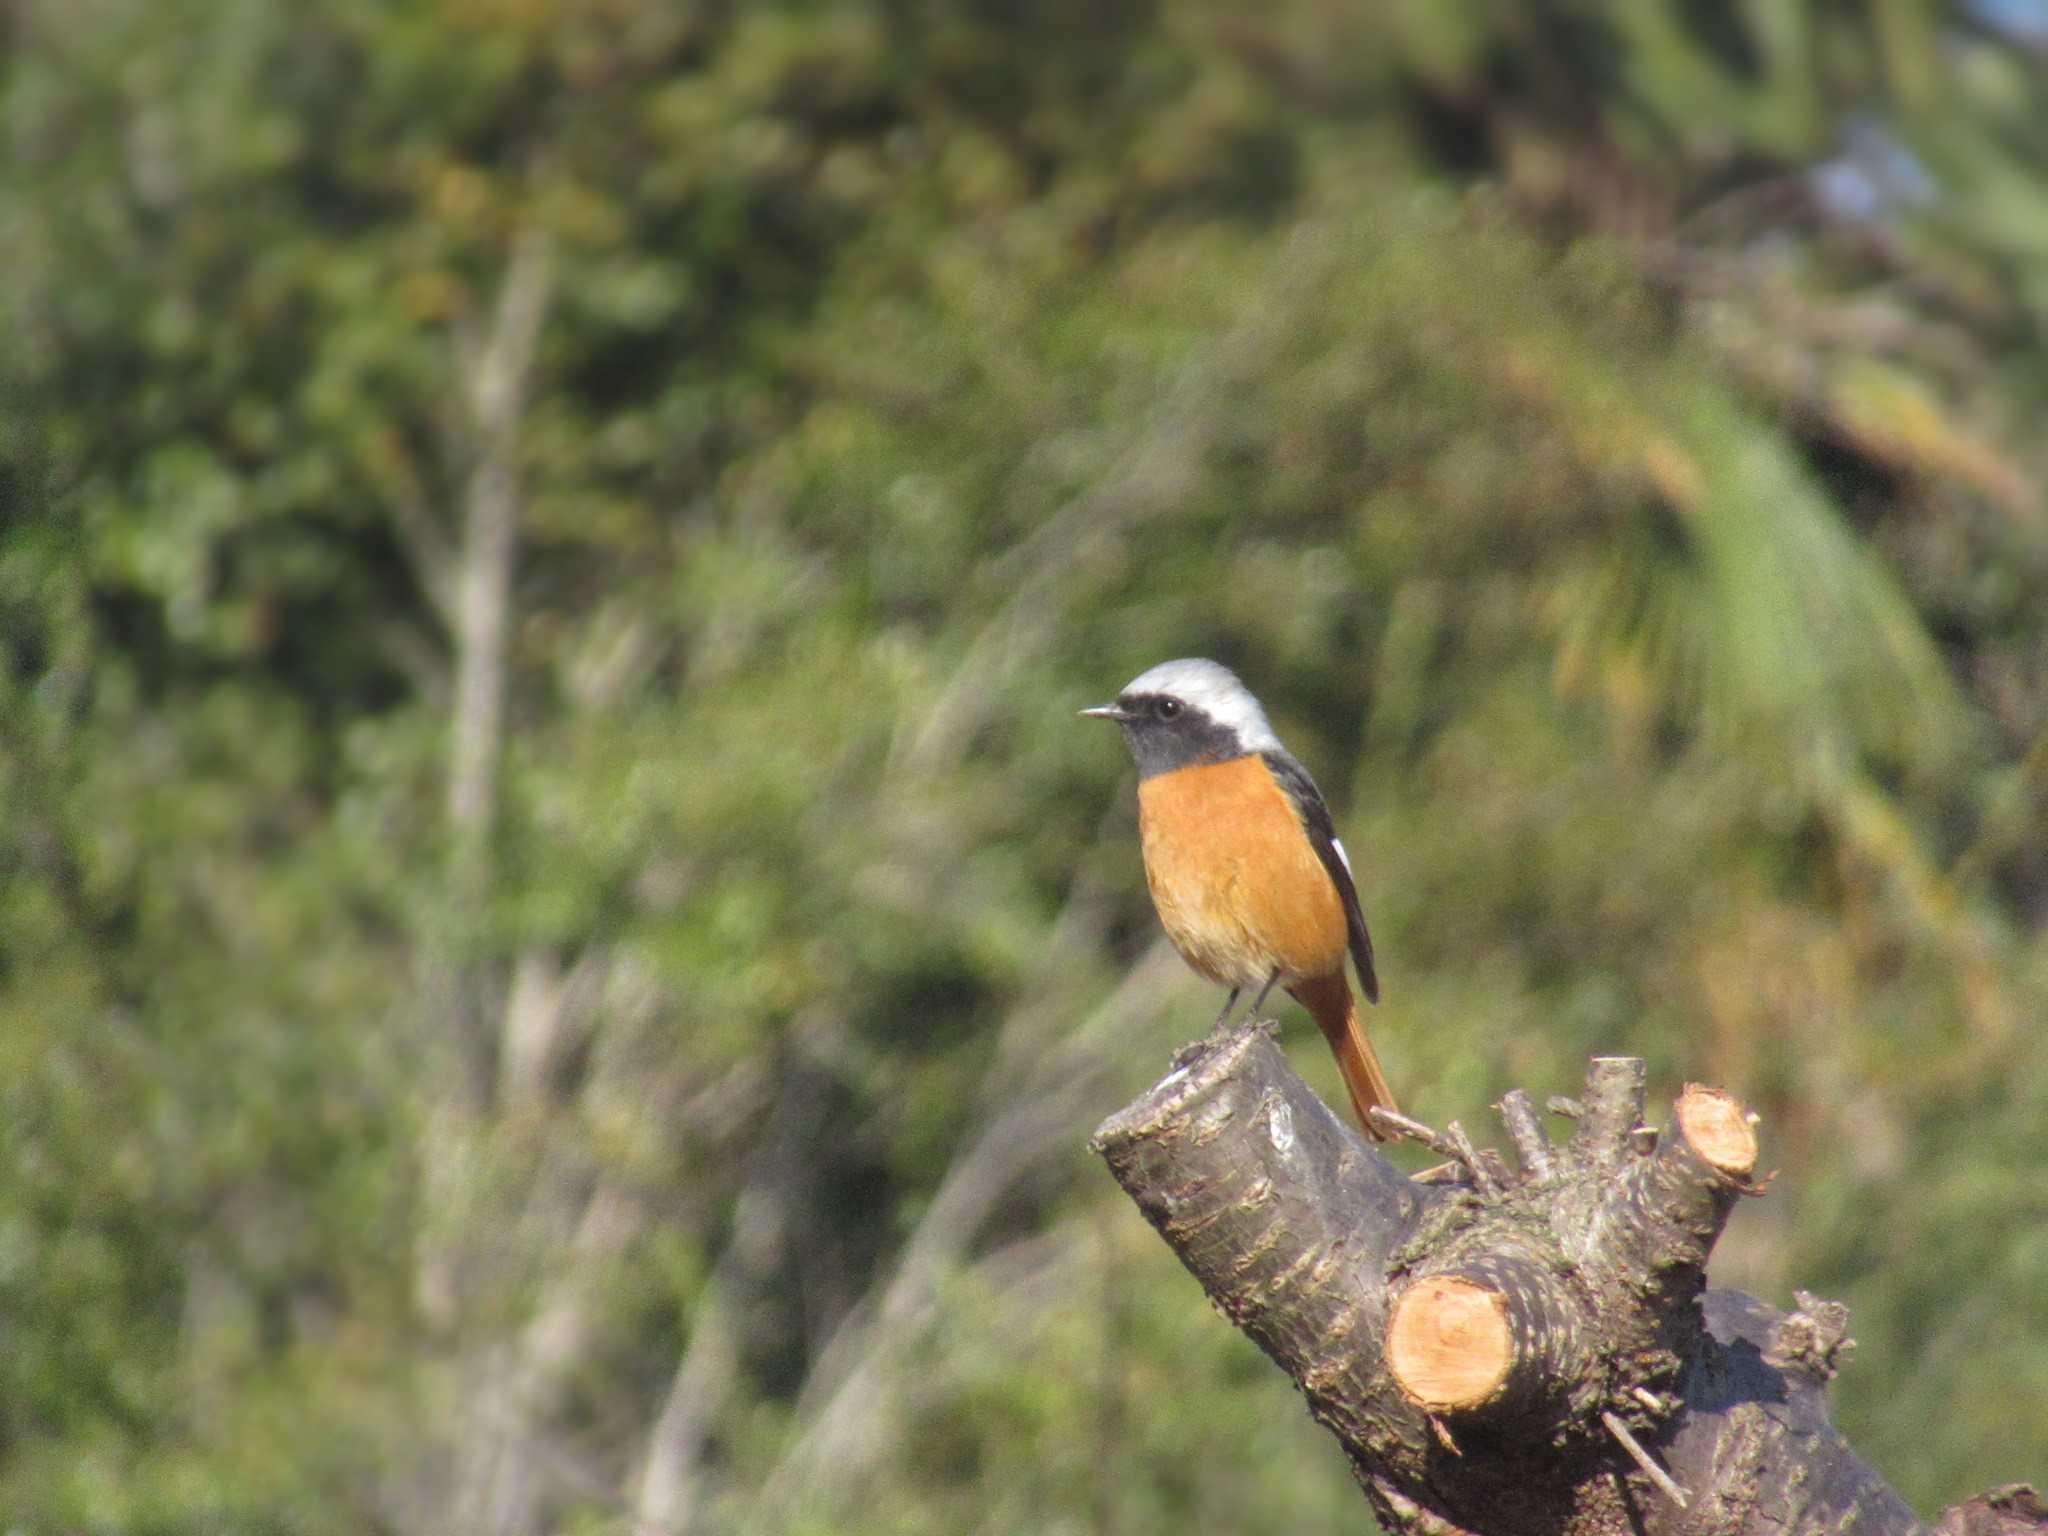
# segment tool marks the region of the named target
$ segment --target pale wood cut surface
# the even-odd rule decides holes
[[[1452,1276],[1431,1276],[1414,1283],[1396,1301],[1389,1322],[1386,1346],[1389,1370],[1409,1397],[1425,1408],[1440,1413],[1479,1406],[1493,1396],[1507,1376],[1512,1362],[1512,1342],[1502,1300],[1496,1293],[1469,1280]]]

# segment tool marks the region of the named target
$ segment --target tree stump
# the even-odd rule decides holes
[[[1421,1140],[1452,1160],[1446,1168],[1411,1179],[1334,1116],[1289,1068],[1267,1025],[1253,1023],[1188,1047],[1162,1082],[1100,1126],[1091,1144],[1220,1309],[1302,1387],[1311,1414],[1337,1436],[1382,1523],[1391,1531],[1471,1536],[1788,1536],[1849,1531],[1884,1536],[1924,1531],[1911,1510],[1830,1426],[1824,1388],[1847,1341],[1845,1311],[1802,1294],[1792,1315],[1705,1285],[1706,1260],[1736,1200],[1758,1192],[1755,1120],[1726,1092],[1688,1085],[1665,1132],[1644,1125],[1644,1066],[1632,1058],[1596,1058],[1581,1099],[1551,1105],[1577,1122],[1569,1142],[1552,1144],[1526,1095],[1516,1090],[1499,1104],[1516,1162],[1476,1149],[1454,1122],[1446,1133],[1376,1110],[1380,1130]],[[2028,1518],[2030,1490],[2000,1490],[1997,1519]]]

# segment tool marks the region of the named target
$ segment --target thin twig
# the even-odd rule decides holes
[[[1375,1105],[1368,1112],[1374,1127],[1387,1136],[1414,1141],[1463,1168],[1475,1187],[1485,1193],[1501,1187],[1500,1164],[1488,1166],[1458,1121],[1454,1121],[1442,1132],[1399,1112]],[[1442,1170],[1430,1170],[1415,1177],[1426,1183],[1441,1182]]]
[[[1475,1186],[1483,1193],[1495,1192],[1503,1181],[1482,1157],[1459,1122],[1453,1119],[1446,1127],[1445,1136],[1452,1149],[1452,1155],[1470,1169]]]
[[[1526,1092],[1517,1087],[1505,1094],[1495,1107],[1501,1116],[1525,1177],[1532,1182],[1542,1182],[1553,1170],[1552,1148]]]
[[[1461,1160],[1458,1150],[1450,1139],[1430,1126],[1397,1111],[1376,1105],[1369,1110],[1369,1115],[1375,1127],[1392,1137],[1415,1141],[1441,1156]]]
[[[1602,1410],[1601,1417],[1603,1424],[1648,1477],[1681,1510],[1688,1508],[1688,1494],[1646,1451],[1621,1419],[1609,1410]]]

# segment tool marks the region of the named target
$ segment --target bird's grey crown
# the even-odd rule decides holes
[[[1133,679],[1121,692],[1120,699],[1159,694],[1176,698],[1233,732],[1243,751],[1250,754],[1282,748],[1259,702],[1230,670],[1210,659],[1184,658],[1160,663]]]

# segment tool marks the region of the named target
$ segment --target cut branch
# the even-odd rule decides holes
[[[1427,1275],[1399,1292],[1388,1329],[1389,1371],[1406,1396],[1432,1414],[1517,1417],[1545,1409],[1545,1398],[1580,1378],[1594,1366],[1586,1354],[1595,1330],[1565,1289],[1550,1284],[1539,1265],[1513,1254],[1484,1254],[1450,1270]]]
[[[1312,1414],[1338,1437],[1383,1525],[1403,1533],[1571,1536],[1812,1536],[1849,1529],[1875,1536],[1923,1532],[1912,1512],[1828,1424],[1823,1384],[1846,1341],[1841,1310],[1806,1297],[1790,1319],[1735,1293],[1705,1291],[1706,1260],[1737,1199],[1758,1192],[1756,1122],[1730,1094],[1689,1085],[1664,1133],[1644,1125],[1644,1066],[1631,1058],[1596,1058],[1581,1096],[1564,1104],[1578,1122],[1569,1144],[1552,1145],[1525,1094],[1511,1092],[1499,1104],[1520,1172],[1463,1137],[1390,1116],[1386,1127],[1455,1157],[1453,1183],[1406,1179],[1327,1110],[1294,1075],[1266,1030],[1253,1025],[1191,1047],[1153,1090],[1102,1124],[1093,1142],[1120,1183],[1226,1315],[1300,1384]],[[2000,1511],[2023,1507],[2002,1490]]]

